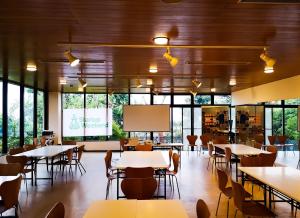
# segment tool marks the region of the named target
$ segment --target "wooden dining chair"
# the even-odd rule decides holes
[[[228,137],[224,135],[217,135],[219,136],[215,136],[213,140],[213,143],[216,144],[228,144]]]
[[[236,218],[237,212],[238,211],[240,211],[243,215],[244,216],[252,216],[271,217],[275,217],[276,215],[271,211],[261,204],[251,200],[246,200],[246,192],[241,184],[237,183],[232,180],[231,180],[233,197],[235,208],[236,206],[235,216]]]
[[[288,138],[288,137],[284,135],[279,135],[281,136],[277,136],[279,144],[283,145],[287,143],[286,142]]]
[[[125,169],[125,174],[126,178],[146,178],[153,177],[154,175],[154,169],[151,167],[133,168],[135,167],[128,167],[126,168]]]
[[[15,209],[15,217],[18,217],[18,214],[19,200],[18,200],[21,183],[22,177],[20,174],[16,179],[10,181],[6,181],[1,184],[0,187],[0,195],[1,199],[0,204],[0,214],[1,214],[10,209],[13,208]]]
[[[54,162],[53,165],[56,166],[60,168],[62,165],[62,176],[64,176],[65,168],[66,170],[66,174],[65,172],[66,178],[66,182],[67,184],[68,176],[68,172],[67,167],[69,167],[69,172],[72,176],[73,174],[72,167],[73,153],[73,149],[70,149],[65,152],[65,153],[62,157],[62,158]]]
[[[117,174],[115,173],[113,168],[111,164],[112,155],[112,151],[110,150],[109,149],[106,153],[105,157],[104,158],[106,170],[107,183],[106,192],[106,199],[108,199],[109,192],[110,186],[111,185],[113,180],[117,178]]]
[[[173,170],[168,169],[166,173],[169,178],[171,179],[172,177],[172,186],[174,191],[174,183],[173,178],[175,178],[179,199],[181,198],[180,193],[179,186],[177,178],[177,176],[176,176],[178,172],[179,160],[179,155],[176,153],[174,153],[172,157],[173,163]]]
[[[150,178],[126,178],[122,180],[121,184],[121,188],[123,192],[127,199],[134,199],[141,200],[152,199],[157,187],[157,180],[152,177],[148,177]]]
[[[18,163],[9,163],[7,164],[0,164],[0,176],[16,176],[20,173],[22,173],[22,169],[20,164]]]
[[[201,151],[204,155],[204,150],[208,150],[208,144],[210,140],[210,137],[209,136],[204,134],[205,135],[201,135],[200,138],[200,139],[202,143],[200,145],[200,153],[201,155]]]
[[[272,145],[268,146],[267,147],[267,151],[272,153],[276,153],[277,155],[278,150],[276,146]]]
[[[262,134],[256,134],[254,137],[256,143],[260,144],[264,144],[264,135]]]
[[[270,145],[275,145],[276,140],[276,136],[268,136],[268,138]]]
[[[268,153],[270,154],[264,153],[260,153],[262,154],[259,154],[261,166],[264,167],[270,167],[274,166],[276,159],[277,154],[275,153]]]
[[[255,142],[254,144],[254,148],[259,149],[260,149],[261,151],[262,147],[263,144],[259,142]]]
[[[64,203],[58,202],[50,209],[50,210],[45,217],[46,218],[64,218],[65,216],[65,208],[63,204]]]
[[[17,147],[13,148],[10,148],[8,152],[9,155],[13,155],[21,153],[25,151],[23,147]]]
[[[128,143],[128,138],[121,138],[120,141],[120,149],[123,151],[127,151],[128,149],[128,147],[124,145]]]
[[[198,137],[197,135],[187,135],[187,139],[189,144],[189,146],[191,149],[192,150],[195,146],[197,148],[196,142]],[[188,154],[189,152],[189,147],[188,149]]]
[[[216,160],[220,159],[222,159],[225,157],[223,156],[225,155],[219,154],[214,153],[214,146],[212,144],[208,144],[208,150],[209,156],[208,160],[207,169],[208,170],[211,160],[211,159],[213,160],[212,165],[212,169],[213,171],[213,166],[217,164],[215,163],[219,163],[223,161],[220,161],[219,162]]]
[[[24,150],[27,151],[33,150],[37,148],[37,146],[33,144],[27,144],[23,145]]]
[[[75,170],[77,170],[77,166],[80,172],[82,176],[83,174],[82,170],[83,171],[86,172],[86,170],[81,162],[82,155],[85,147],[85,145],[82,145],[78,147],[77,150],[75,157],[73,155],[73,159],[75,162]]]
[[[196,208],[197,218],[209,218],[210,216],[210,212],[207,205],[204,200],[200,199],[198,199],[196,206]]]
[[[45,136],[41,136],[40,139],[40,146],[42,147],[48,145],[46,143],[47,141]]]
[[[39,146],[38,140],[39,139],[35,137],[34,139],[33,137],[33,145],[37,147]]]
[[[218,201],[216,212],[215,216],[216,215],[217,217],[220,201],[222,193],[227,199],[227,218],[229,214],[229,200],[231,199],[232,195],[232,187],[226,187],[228,182],[228,178],[226,172],[218,168],[215,169],[217,169],[218,187],[220,191]]]
[[[136,146],[135,149],[137,151],[152,151],[153,149],[152,145],[151,144],[143,145],[140,144]]]

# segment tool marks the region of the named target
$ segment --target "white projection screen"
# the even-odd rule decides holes
[[[123,105],[123,118],[124,126],[123,124],[124,131],[137,131],[135,132],[142,131],[144,132],[149,131],[166,132],[170,131],[170,105]]]

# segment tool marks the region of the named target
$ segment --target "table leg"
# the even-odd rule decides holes
[[[33,187],[34,183],[34,158],[31,158],[31,184]]]
[[[269,187],[269,208],[271,211],[272,207],[272,189],[273,188]]]
[[[52,168],[54,168],[53,164],[54,160],[54,157],[52,157],[51,160],[51,186],[53,186],[53,182],[54,178],[53,179],[54,175],[54,169]]]
[[[35,167],[34,165],[35,177],[35,186],[37,186],[37,158],[35,158],[34,163]]]
[[[166,200],[166,185],[167,181],[166,183],[167,177],[167,173],[166,175],[167,170],[165,168],[164,170],[164,177],[165,175],[164,184],[164,197]]]
[[[244,186],[245,182],[245,175],[243,171],[242,173],[242,186]]]
[[[238,161],[235,161],[236,167],[236,182],[238,182]]]
[[[117,169],[117,201],[119,198],[119,169]]]
[[[267,198],[266,194],[267,190],[267,186],[265,185],[263,185],[264,191],[264,204],[266,208],[267,206],[267,201],[266,196]]]

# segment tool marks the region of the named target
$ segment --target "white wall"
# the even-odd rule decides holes
[[[54,143],[57,144],[57,143],[61,143],[61,93],[59,92],[49,92],[48,95],[49,101],[48,105],[49,117],[49,130],[54,131],[55,135]]]
[[[232,105],[255,104],[261,102],[265,102],[279,100],[292,99],[300,97],[300,75],[281,80],[249,88],[234,92],[232,92]]]

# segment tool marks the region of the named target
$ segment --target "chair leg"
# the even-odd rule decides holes
[[[79,165],[81,166],[84,171],[85,173],[86,171],[86,170],[80,161],[78,161]]]
[[[229,217],[229,201],[230,199],[228,197],[227,206],[227,218]]]
[[[237,214],[237,209],[235,209],[235,213],[234,218],[236,218]]]
[[[26,193],[28,197],[28,191],[27,180],[25,172],[24,175],[24,181],[26,189]]]
[[[219,206],[220,201],[222,192],[221,191],[219,195],[218,202],[215,216],[217,216],[218,212]]]
[[[210,158],[212,157],[209,157],[207,166],[207,170],[208,170],[210,162]]]
[[[179,198],[180,199],[181,198],[179,188],[178,181],[176,176],[174,176],[176,180],[177,187]]]
[[[108,179],[107,183],[106,192],[106,201],[108,199],[109,189],[110,180]]]

